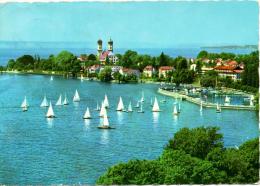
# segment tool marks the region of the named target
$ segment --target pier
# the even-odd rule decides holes
[[[161,89],[160,87],[158,90],[158,93],[163,94],[163,95],[172,97],[177,98],[184,100],[186,100],[192,103],[199,105],[201,104],[201,100],[200,99],[191,97],[184,94],[179,93],[177,92],[173,92]],[[225,109],[242,110],[255,110],[255,108],[254,106],[236,105],[221,105],[221,109]],[[202,101],[202,106],[206,108],[216,108],[216,105],[218,104]]]

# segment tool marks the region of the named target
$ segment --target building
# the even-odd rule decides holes
[[[159,69],[159,77],[166,77],[167,73],[168,73],[174,70],[174,68],[170,66],[161,66]]]
[[[109,63],[116,64],[114,63],[118,62],[118,58],[113,52],[113,42],[111,38],[110,39],[108,42],[108,50],[104,50],[103,52],[102,43],[103,43],[101,39],[100,38],[97,42],[98,47],[97,48],[97,55],[99,59],[100,63],[105,65],[107,62],[108,59]]]
[[[155,73],[155,70],[153,66],[149,65],[150,66],[146,66],[143,70],[143,75],[146,77],[152,77],[153,73]]]
[[[101,69],[101,65],[97,64],[93,65],[88,68],[88,72],[91,73],[99,73],[100,69]]]
[[[238,66],[227,66],[223,65],[221,66],[216,66],[214,69],[214,70],[219,73],[217,74],[221,77],[227,78],[226,77],[230,78],[235,81],[240,80],[241,80],[241,74],[243,71],[243,69]]]
[[[127,68],[124,67],[120,69],[119,73],[122,75],[129,76],[130,75],[134,75],[139,78],[140,76],[140,71],[135,69]]]
[[[201,71],[202,74],[206,73],[208,71],[215,70],[213,69],[215,68],[211,67],[202,66]]]

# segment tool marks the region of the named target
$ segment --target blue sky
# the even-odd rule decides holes
[[[258,7],[257,2],[247,1],[237,2],[233,2],[137,2],[111,3],[94,2],[62,3],[18,3],[0,4],[0,40],[5,41],[36,41],[53,42],[57,41],[78,42],[85,42],[88,47],[95,46],[98,38],[102,38],[106,44],[110,36],[114,41],[117,48],[167,48],[176,47],[199,46],[258,44]]]

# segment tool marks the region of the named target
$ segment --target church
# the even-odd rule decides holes
[[[101,64],[106,65],[108,59],[110,64],[114,64],[118,61],[118,57],[113,53],[113,42],[111,38],[110,38],[108,42],[108,50],[104,50],[103,52],[103,48],[102,44],[103,42],[100,38],[97,42],[98,45],[97,50],[97,54],[98,58],[101,63]]]

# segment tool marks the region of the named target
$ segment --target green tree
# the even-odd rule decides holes
[[[96,60],[96,56],[94,54],[90,54],[87,59],[90,61],[95,61]]]
[[[197,56],[197,58],[207,58],[208,56],[208,52],[204,50],[202,50],[202,52],[201,50]]]
[[[104,69],[99,72],[99,78],[102,82],[103,81],[107,82],[112,80],[112,74],[111,76],[112,71],[110,67],[105,67]]]

